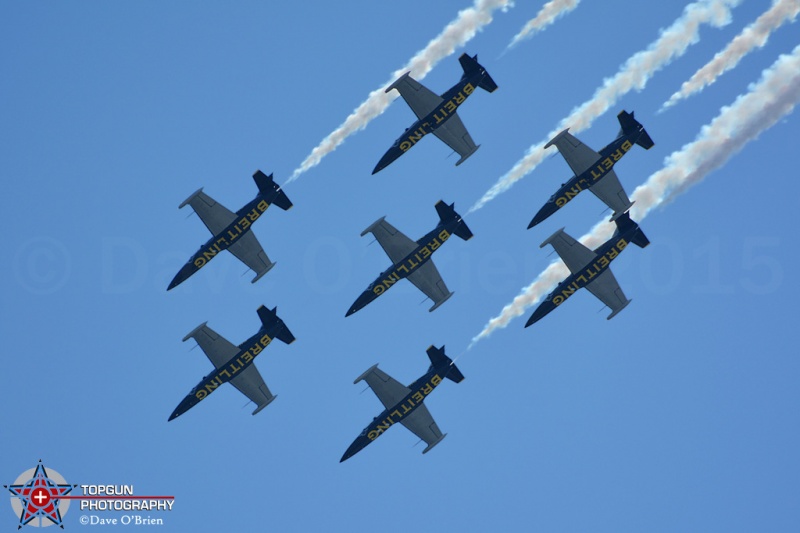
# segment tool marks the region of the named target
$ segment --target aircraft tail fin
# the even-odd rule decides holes
[[[473,234],[461,217],[454,209],[454,204],[447,204],[441,200],[435,205],[441,224],[446,224],[453,220],[457,221],[457,225],[453,232],[459,237],[466,241],[473,237]]]
[[[257,310],[260,319],[264,328],[267,328],[277,324],[277,333],[275,333],[275,337],[285,343],[290,344],[296,340],[294,336],[282,320],[277,315],[277,307],[270,310],[266,306],[262,305]]]
[[[634,117],[634,112],[629,113],[623,110],[618,114],[618,118],[621,128],[621,133],[631,137],[635,143],[648,150],[654,145],[654,143],[645,129]]]
[[[446,377],[456,383],[460,383],[464,379],[463,375],[453,362],[445,353],[444,345],[440,348],[431,345],[426,351],[431,361],[431,368],[443,368],[443,371],[446,372]]]
[[[491,93],[495,91],[498,87],[492,78],[483,66],[478,63],[477,58],[477,54],[472,57],[465,53],[458,58],[464,72],[462,79],[471,76],[477,72],[483,73],[483,77],[479,83],[479,87]]]
[[[635,230],[631,239],[632,242],[641,248],[644,248],[650,244],[650,242],[641,229],[638,224],[631,219],[628,211],[616,218],[615,222],[620,233],[626,232],[632,229]]]
[[[293,205],[279,185],[273,180],[273,173],[268,176],[258,169],[253,175],[254,180],[258,187],[260,192],[270,203],[279,207],[284,210],[290,209]]]

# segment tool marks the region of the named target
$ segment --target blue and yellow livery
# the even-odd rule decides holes
[[[453,234],[467,241],[474,236],[461,217],[454,209],[454,204],[449,205],[440,200],[435,206],[440,219],[436,227],[417,241],[413,241],[391,225],[382,217],[363,231],[361,237],[371,232],[394,263],[379,275],[356,300],[344,316],[350,316],[377,298],[399,281],[406,278],[435,302],[430,311],[434,310],[452,296],[431,259],[432,254]]]
[[[654,143],[642,125],[635,120],[633,112],[628,113],[624,110],[618,114],[621,129],[617,138],[598,153],[589,148],[565,129],[553,138],[544,148],[555,145],[573,171],[575,175],[560,187],[537,213],[528,225],[528,230],[543,221],[565,205],[581,192],[585,190],[590,190],[613,210],[612,221],[631,208],[632,204],[620,183],[612,167],[636,144],[650,150]]]
[[[564,302],[580,288],[585,287],[613,311],[606,319],[611,319],[630,303],[624,294],[609,267],[611,262],[631,243],[643,248],[649,245],[649,241],[638,225],[630,217],[626,212],[615,220],[617,230],[612,238],[593,251],[589,249],[564,232],[563,227],[542,243],[540,248],[551,243],[572,274],[561,282],[542,302],[527,321],[525,327],[532,325]]]
[[[446,378],[459,384],[464,377],[454,363],[445,353],[444,346],[440,348],[431,346],[426,351],[432,363],[425,374],[406,387],[374,365],[356,379],[353,384],[365,380],[384,406],[385,410],[373,419],[347,449],[340,460],[342,462],[353,456],[375,440],[393,425],[399,422],[425,442],[427,446],[422,453],[427,453],[447,435],[441,432],[423,402],[438,385]]]
[[[276,338],[287,344],[294,342],[295,338],[283,321],[277,315],[277,307],[271,310],[262,305],[257,311],[262,325],[258,332],[236,347],[203,323],[184,337],[183,342],[193,337],[216,369],[200,381],[178,405],[168,419],[170,421],[184,413],[204,399],[223,384],[229,382],[257,405],[252,414],[257,414],[277,397],[271,393],[253,362],[258,355]]]
[[[441,95],[437,95],[415,80],[407,72],[386,89],[387,93],[396,88],[419,119],[407,129],[384,155],[373,170],[372,174],[377,173],[405,153],[426,135],[432,133],[447,144],[462,157],[455,164],[459,165],[478,149],[456,112],[459,106],[479,87],[491,93],[497,89],[497,85],[482,65],[477,62],[477,55],[471,57],[465,53],[458,58],[464,72],[458,83]]]
[[[190,205],[202,220],[213,236],[204,244],[199,249],[180,270],[169,284],[168,291],[187,279],[224,250],[228,250],[256,273],[253,284],[274,266],[251,230],[253,223],[273,204],[285,210],[290,209],[293,205],[281,188],[274,180],[272,174],[268,176],[258,169],[253,176],[260,193],[236,213],[230,211],[203,192],[201,188],[184,201],[178,208]]]

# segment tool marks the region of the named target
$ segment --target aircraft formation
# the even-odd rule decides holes
[[[597,153],[564,129],[545,146],[555,146],[574,174],[542,206],[528,225],[529,230],[560,210],[579,193],[588,189],[613,211],[610,220],[616,224],[615,235],[592,251],[560,228],[539,246],[552,245],[571,273],[538,306],[525,324],[526,328],[542,319],[583,286],[612,310],[607,319],[613,318],[630,303],[610,269],[611,262],[631,243],[643,248],[650,242],[629,213],[632,204],[613,167],[636,144],[648,150],[655,144],[642,125],[624,109],[617,116],[621,128],[617,137]],[[474,235],[453,205],[440,200],[434,205],[439,219],[434,229],[414,241],[381,217],[360,234],[373,234],[392,264],[378,275],[346,310],[345,318],[359,311],[405,278],[434,302],[428,311],[433,312],[453,296],[432,260],[432,254],[454,235],[468,242]],[[198,188],[178,207],[191,206],[212,234],[179,271],[167,287],[168,291],[186,281],[225,249],[255,272],[254,284],[275,266],[252,233],[254,224],[272,204],[286,211],[294,205],[272,177],[258,170],[252,175],[259,193],[234,214]],[[275,309],[262,305],[256,310],[262,327],[242,343],[236,346],[203,323],[185,336],[182,341],[194,339],[215,368],[197,383],[170,414],[168,421],[178,418],[228,381],[257,406],[252,414],[256,415],[275,399],[255,365],[255,359],[276,339],[291,345],[296,339]],[[405,73],[385,90],[397,90],[418,118],[383,155],[371,173],[380,172],[431,132],[460,155],[457,167],[478,150],[456,111],[478,87],[492,94],[499,87],[474,55],[463,54],[458,59],[464,73],[458,82],[439,96]],[[431,363],[426,373],[406,386],[373,365],[353,382],[366,381],[385,408],[361,432],[343,454],[340,463],[350,458],[399,422],[426,443],[425,454],[445,438],[423,402],[446,378],[458,384],[465,378],[444,349],[432,345],[426,350]]]

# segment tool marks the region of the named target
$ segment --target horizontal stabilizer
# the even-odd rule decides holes
[[[284,210],[290,209],[293,205],[281,188],[273,179],[273,173],[267,176],[262,171],[258,170],[252,175],[258,187],[261,195],[272,204],[277,206]]]
[[[654,145],[654,143],[645,129],[634,117],[634,112],[628,113],[624,110],[618,114],[618,118],[623,133],[633,139],[635,143],[648,150]]]
[[[479,72],[484,76],[479,83],[479,87],[491,93],[495,91],[498,87],[486,70],[477,60],[477,54],[471,57],[465,53],[458,58],[464,72],[463,78],[470,77]]]
[[[286,326],[282,319],[277,316],[277,306],[271,310],[263,305],[258,308],[257,312],[264,328],[270,328],[277,325],[277,331],[273,333],[276,338],[287,344],[292,344],[296,339],[291,332]]]
[[[457,226],[453,231],[454,234],[466,241],[472,238],[474,235],[458,213],[454,210],[454,204],[446,204],[443,200],[439,200],[435,205],[438,214],[442,225],[445,225],[454,220],[457,222]]]
[[[438,439],[434,441],[425,448],[422,453],[424,454],[431,450],[431,449],[439,443],[445,438],[447,434],[446,433],[441,435]]]
[[[456,383],[460,383],[464,379],[463,375],[453,362],[445,353],[445,349],[444,345],[440,348],[431,345],[426,351],[431,361],[432,368],[437,369],[441,369],[446,372],[446,377]]]
[[[626,212],[616,218],[615,222],[619,233],[629,232],[627,231],[635,230],[631,239],[632,242],[641,248],[644,248],[650,244],[650,242],[637,223],[630,218],[629,212]]]

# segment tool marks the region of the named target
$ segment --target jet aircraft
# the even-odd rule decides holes
[[[382,217],[363,231],[361,237],[371,231],[393,263],[390,267],[379,275],[356,300],[347,312],[346,317],[356,312],[374,300],[401,279],[407,278],[435,303],[428,311],[434,311],[453,294],[448,289],[431,259],[432,254],[453,234],[467,241],[474,236],[461,217],[454,209],[454,204],[447,205],[442,199],[434,205],[441,220],[435,228],[415,242],[395,228]]]
[[[229,382],[257,405],[252,414],[255,415],[277,398],[270,391],[253,362],[256,357],[276,338],[287,344],[293,343],[296,339],[277,314],[277,307],[271,310],[262,305],[257,311],[263,325],[257,332],[237,347],[203,323],[184,337],[183,342],[193,337],[216,369],[200,381],[179,404],[169,417],[168,422],[189,410],[223,384]]]
[[[405,153],[428,133],[432,133],[448,145],[462,157],[455,164],[459,165],[478,149],[456,112],[458,107],[479,87],[491,93],[497,89],[497,85],[482,65],[477,62],[477,55],[471,57],[465,53],[458,58],[464,72],[459,82],[439,96],[409,76],[410,72],[404,74],[384,91],[388,93],[395,88],[412,109],[418,120],[407,129],[384,155],[373,170],[372,174],[377,173]]]
[[[637,224],[631,220],[627,212],[615,220],[617,229],[613,237],[593,251],[571,237],[561,228],[541,244],[540,248],[550,243],[572,273],[556,287],[537,308],[528,320],[525,327],[532,325],[560,305],[580,288],[585,287],[613,311],[606,318],[611,319],[630,303],[624,294],[613,274],[609,268],[610,264],[630,242],[642,248],[649,246],[649,241]]]
[[[342,462],[353,456],[376,439],[395,423],[399,422],[425,442],[427,446],[422,453],[427,453],[445,437],[423,403],[429,394],[446,378],[460,384],[464,377],[454,363],[445,353],[444,346],[437,348],[430,346],[427,351],[431,364],[427,372],[407,387],[403,385],[373,365],[355,380],[354,384],[365,380],[384,406],[385,410],[372,420],[348,448],[340,460]]]
[[[558,190],[537,213],[528,226],[528,230],[543,221],[565,205],[579,193],[587,189],[594,193],[598,198],[614,210],[611,220],[615,220],[630,208],[632,204],[619,181],[613,167],[632,147],[634,143],[648,150],[655,144],[644,128],[634,117],[633,112],[628,113],[624,110],[617,115],[621,128],[617,138],[597,153],[569,133],[568,128],[557,134],[544,148],[555,145],[574,173],[574,176],[561,186]]]
[[[168,291],[187,279],[205,265],[214,257],[226,249],[256,273],[251,283],[256,282],[274,266],[264,251],[251,229],[252,224],[266,211],[271,203],[286,211],[294,206],[273,178],[272,173],[268,176],[258,170],[252,175],[260,191],[255,198],[234,214],[210,197],[200,188],[182,203],[179,208],[189,204],[202,220],[213,236],[204,244],[199,249],[180,270],[169,284]]]

